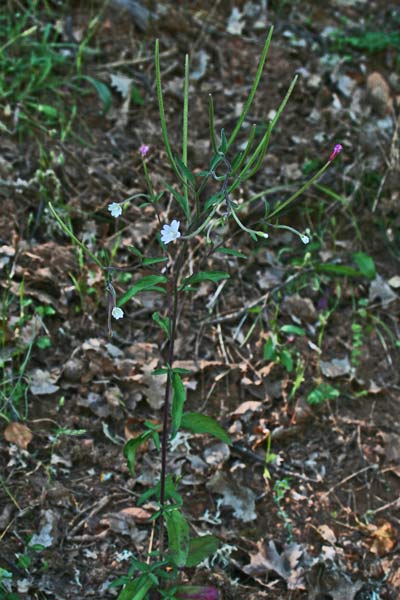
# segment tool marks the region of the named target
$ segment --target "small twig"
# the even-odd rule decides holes
[[[356,472],[348,476],[332,486],[329,490],[321,495],[321,499],[322,501],[326,499],[334,490],[346,483],[352,479],[358,476],[366,471],[371,469],[375,470],[379,469],[377,464],[373,464],[363,468]]]
[[[69,532],[67,537],[70,539],[74,537],[77,532],[86,524],[88,520],[103,509],[110,501],[113,496],[109,495],[102,498],[97,502],[95,504],[89,513],[74,526]],[[90,537],[88,536],[81,536],[84,537]],[[76,539],[75,537],[75,541],[79,541]]]
[[[146,56],[127,60],[121,60],[104,64],[99,65],[98,68],[100,70],[105,70],[111,68],[119,67],[124,66],[128,66],[152,62],[154,61],[154,54]],[[160,52],[160,58],[170,57],[176,55],[177,49],[173,48],[165,51]]]

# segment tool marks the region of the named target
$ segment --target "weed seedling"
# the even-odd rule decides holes
[[[267,37],[251,90],[240,116],[230,136],[222,129],[218,135],[215,130],[213,98],[209,103],[209,124],[212,154],[203,171],[194,173],[188,163],[189,101],[189,58],[185,58],[183,91],[182,150],[179,155],[174,153],[170,141],[165,113],[161,77],[159,43],[155,46],[156,87],[164,149],[178,186],[165,182],[166,189],[174,201],[172,219],[166,220],[166,205],[162,202],[164,194],[156,194],[145,162],[148,148],[140,148],[148,192],[146,200],[159,224],[159,232],[153,246],[158,249],[148,258],[137,248],[130,248],[145,273],[119,298],[112,282],[119,269],[103,262],[76,237],[50,202],[49,210],[65,233],[104,273],[107,302],[108,329],[111,336],[114,320],[123,322],[129,312],[129,302],[143,291],[151,291],[165,298],[164,309],[153,313],[153,321],[165,338],[159,367],[152,374],[166,378],[161,423],[145,422],[144,431],[125,444],[124,453],[132,478],[135,474],[138,450],[150,441],[160,456],[160,476],[157,482],[140,496],[139,505],[150,502],[156,507],[151,518],[157,532],[157,542],[152,538],[144,561],[134,558],[128,577],[118,582],[124,586],[117,600],[139,600],[147,598],[197,598],[215,600],[219,597],[218,590],[207,585],[196,589],[184,583],[183,569],[196,566],[218,550],[219,540],[213,535],[193,536],[179,485],[179,479],[168,472],[168,447],[182,429],[194,434],[208,434],[230,445],[231,439],[215,418],[199,412],[185,411],[186,391],[184,377],[189,373],[175,364],[175,351],[179,319],[185,310],[185,300],[205,283],[212,285],[231,280],[231,273],[211,266],[216,250],[235,256],[247,256],[232,243],[229,226],[235,231],[234,238],[243,237],[252,244],[265,243],[275,227],[285,228],[295,233],[304,244],[309,243],[309,236],[277,221],[280,213],[322,176],[343,148],[337,144],[319,170],[294,193],[278,202],[268,211],[264,219],[255,225],[245,224],[243,209],[253,202],[252,198],[243,202],[235,192],[260,169],[274,129],[292,93],[297,77],[293,80],[274,117],[257,136],[253,127],[243,150],[235,152],[235,141],[248,115],[261,78],[272,35],[272,28]],[[125,202],[112,202],[108,208],[111,218],[118,219],[125,209]],[[283,494],[290,486],[289,482],[280,482],[275,492],[280,511]],[[280,356],[287,370],[293,370],[292,356],[281,352]],[[202,195],[209,182],[213,189],[205,200]],[[293,331],[293,326],[290,334],[299,335],[301,331]]]

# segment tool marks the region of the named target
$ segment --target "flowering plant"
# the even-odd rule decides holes
[[[226,443],[231,444],[230,437],[215,419],[200,413],[185,412],[186,391],[182,376],[185,372],[174,366],[176,334],[183,296],[193,291],[204,281],[219,282],[231,277],[226,271],[202,270],[191,272],[188,259],[190,243],[195,242],[196,249],[190,252],[198,258],[210,257],[216,249],[232,256],[243,256],[237,249],[224,245],[223,236],[230,222],[238,232],[246,233],[254,242],[268,239],[273,228],[286,228],[297,235],[305,245],[309,243],[311,234],[308,230],[304,233],[276,221],[276,217],[320,177],[343,148],[338,143],[323,166],[292,195],[270,207],[266,204],[266,215],[260,224],[249,226],[243,222],[244,209],[248,210],[257,200],[268,196],[268,190],[263,190],[241,203],[235,199],[235,191],[260,170],[269,145],[271,135],[288,101],[297,80],[297,75],[293,80],[275,115],[260,136],[256,138],[256,126],[252,127],[243,150],[233,154],[234,143],[250,110],[264,67],[272,34],[271,28],[266,40],[251,90],[242,112],[230,136],[222,128],[219,137],[215,131],[213,99],[210,95],[209,120],[212,154],[204,171],[194,174],[189,167],[188,151],[189,58],[185,58],[181,157],[174,154],[170,143],[165,115],[162,89],[158,40],[155,47],[155,64],[157,95],[164,146],[171,168],[179,184],[179,190],[166,183],[167,190],[175,201],[176,218],[166,223],[163,193],[155,194],[145,160],[150,148],[143,143],[139,148],[148,190],[147,198],[154,207],[161,227],[159,237],[163,256],[147,259],[136,248],[135,253],[143,266],[161,264],[162,268],[155,274],[142,276],[118,301],[111,281],[113,270],[112,265],[105,265],[75,237],[50,204],[50,210],[62,228],[104,271],[108,298],[108,328],[112,335],[111,317],[118,320],[125,316],[122,307],[143,290],[151,290],[165,294],[166,304],[164,314],[154,313],[153,319],[167,338],[167,352],[163,364],[154,373],[166,375],[162,421],[158,427],[148,421],[146,430],[126,443],[123,451],[133,477],[138,448],[152,439],[161,456],[160,480],[157,485],[144,493],[140,501],[152,499],[158,507],[152,518],[158,523],[158,545],[155,554],[150,544],[149,556],[156,557],[152,564],[135,560],[132,565],[133,576],[126,579],[118,600],[134,600],[151,597],[152,591],[162,590],[162,598],[203,598],[209,600],[218,600],[218,591],[212,587],[185,587],[180,581],[183,568],[196,565],[218,549],[219,540],[211,535],[192,538],[188,521],[183,512],[183,500],[179,493],[178,483],[167,471],[168,441],[176,437],[181,428],[193,433],[207,433]],[[111,217],[119,218],[128,198],[122,203],[113,201],[108,207]],[[214,182],[214,192],[205,201],[201,198],[208,181]],[[168,549],[164,548],[167,537]]]

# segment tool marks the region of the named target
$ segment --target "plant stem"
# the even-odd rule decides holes
[[[170,322],[170,334],[169,338],[167,363],[169,368],[165,390],[163,412],[163,425],[161,441],[161,464],[160,487],[160,507],[161,511],[159,541],[159,560],[162,560],[164,547],[164,520],[163,511],[165,504],[165,487],[167,471],[167,455],[169,432],[169,411],[171,391],[172,375],[171,371],[174,358],[174,348],[176,336],[176,332],[178,308],[178,281],[187,243],[183,243],[174,264],[171,284],[172,292],[168,297],[168,310]]]

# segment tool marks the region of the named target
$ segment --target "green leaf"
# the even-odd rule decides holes
[[[217,249],[216,252],[223,254],[234,256],[240,258],[247,258],[247,255],[246,255],[239,251],[229,248],[223,247],[221,247]]]
[[[59,113],[57,109],[49,105],[44,104],[30,103],[29,104],[30,106],[35,109],[39,112],[45,115],[50,118],[55,119],[58,117]]]
[[[167,261],[169,259],[166,257],[155,257],[153,258],[144,258],[142,262],[143,265],[146,266],[163,262]]]
[[[104,83],[90,76],[86,75],[81,75],[77,78],[83,79],[89,82],[95,89],[102,103],[103,107],[103,113],[108,112],[112,104],[112,95],[108,86]]]
[[[181,428],[187,429],[195,433],[202,433],[209,434],[219,439],[226,444],[231,445],[231,440],[229,436],[216,420],[206,415],[198,413],[183,413],[181,423]]]
[[[304,328],[294,325],[289,324],[281,327],[281,331],[290,335],[306,336],[306,332]]]
[[[134,477],[134,472],[136,456],[136,452],[140,445],[142,445],[148,438],[152,437],[153,433],[152,431],[145,431],[145,432],[127,442],[124,447],[123,454],[127,461],[129,470],[132,477]]]
[[[133,102],[137,105],[142,106],[145,102],[143,98],[140,93],[139,89],[133,84],[131,84],[131,98]]]
[[[190,532],[188,523],[179,510],[176,509],[171,511],[166,512],[165,515],[168,537],[168,544],[170,556],[174,564],[179,568],[185,567],[189,552]]]
[[[279,357],[281,365],[286,368],[287,372],[291,372],[293,369],[293,359],[291,353],[286,349],[282,349],[280,352]]]
[[[47,349],[51,347],[51,339],[47,336],[40,336],[37,340],[36,345],[41,349]]]
[[[178,431],[180,427],[182,418],[183,411],[183,407],[186,400],[186,390],[181,378],[179,374],[175,370],[172,374],[172,384],[173,390],[172,409],[172,413],[171,417],[172,421],[172,425],[171,438],[173,439]]]
[[[152,372],[152,374],[156,376],[160,375],[167,374],[171,371],[170,370],[168,367],[161,367],[163,368],[154,369]]]
[[[195,186],[195,178],[191,171],[189,169],[183,162],[179,157],[175,157],[175,159],[184,176],[189,180],[193,187]]]
[[[228,273],[220,271],[201,271],[196,274],[184,279],[183,284],[184,286],[189,285],[196,284],[205,281],[210,281],[217,282],[229,278],[230,276]]]
[[[214,194],[209,198],[207,200],[205,204],[204,209],[206,212],[211,207],[222,202],[224,199],[224,194],[221,192],[216,192],[218,193]]]
[[[141,251],[134,246],[133,245],[129,245],[128,248],[128,250],[136,256],[140,258],[143,258],[143,255]]]
[[[269,337],[266,341],[264,345],[264,350],[263,355],[265,360],[270,361],[276,361],[277,356],[276,347],[274,341],[272,337]]]
[[[217,551],[218,547],[220,543],[219,539],[212,535],[204,535],[190,540],[188,557],[186,563],[186,567],[192,567],[196,566],[206,558]]]
[[[369,279],[375,279],[376,275],[376,269],[374,261],[371,256],[363,252],[353,253],[353,259],[362,274]]]
[[[117,600],[143,600],[146,596],[149,590],[153,587],[153,583],[149,575],[145,574],[140,577],[136,580],[127,584],[123,589],[118,596]]]
[[[355,277],[359,277],[362,273],[352,267],[344,265],[340,265],[329,263],[325,263],[323,264],[319,264],[314,267],[317,272],[322,272],[331,273],[335,275]]]
[[[339,390],[330,385],[326,383],[321,383],[308,394],[307,398],[307,402],[311,405],[318,405],[327,400],[336,399],[340,394]]]
[[[216,154],[216,155],[212,157],[210,164],[210,171],[213,172],[214,172],[219,163],[222,161],[222,157],[220,154]]]
[[[152,318],[160,327],[166,334],[169,338],[169,330],[170,332],[169,325],[169,319],[166,317],[162,317],[158,311],[157,311],[152,314]]]
[[[123,305],[132,298],[139,292],[147,290],[158,291],[165,293],[164,288],[159,287],[158,284],[167,282],[167,277],[160,275],[148,275],[150,276],[145,276],[140,279],[122,296],[118,302],[119,307]]]
[[[221,141],[220,145],[218,149],[218,152],[220,152],[223,154],[225,154],[227,150],[227,140],[225,132],[223,128],[221,130]]]
[[[181,194],[173,188],[168,183],[164,182],[168,190],[173,196],[175,198],[182,209],[184,213],[187,220],[190,221],[190,209],[186,198]]]

